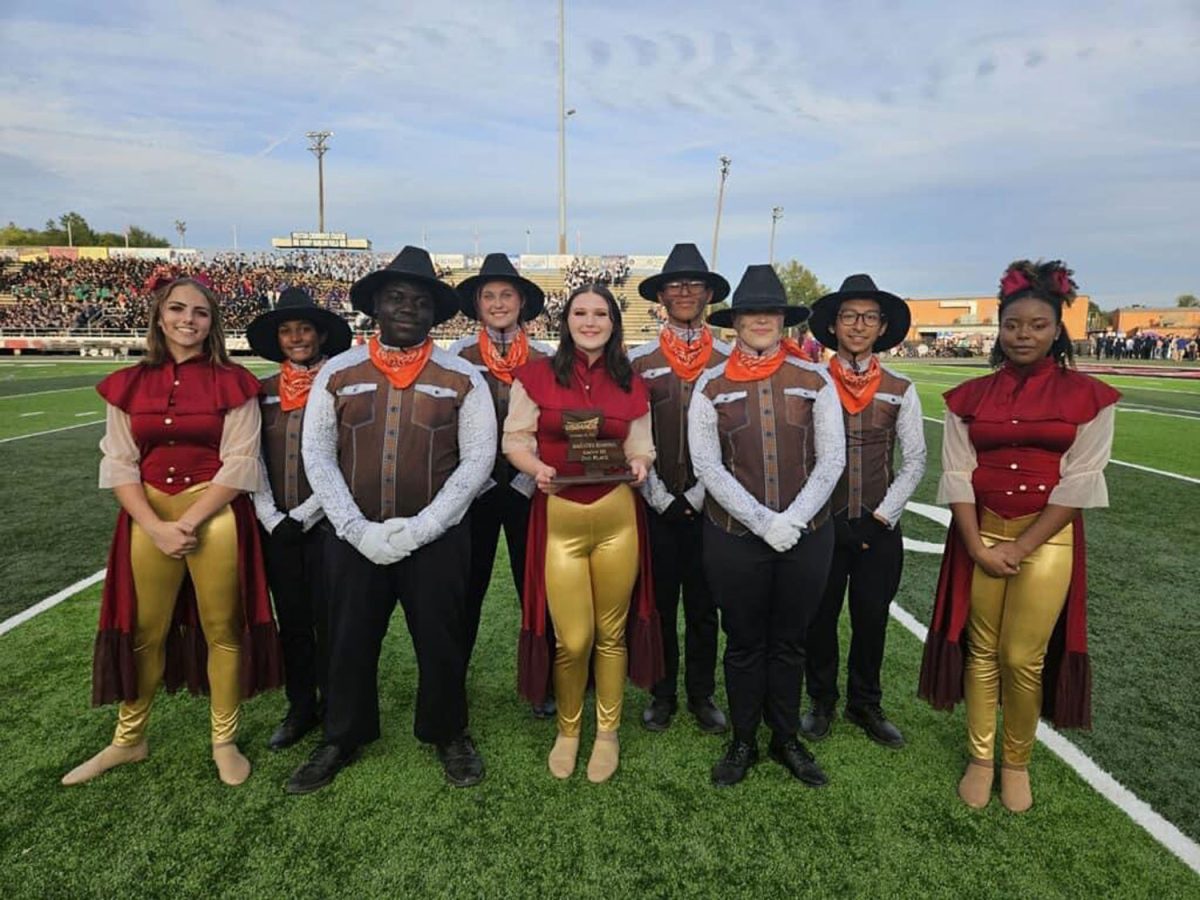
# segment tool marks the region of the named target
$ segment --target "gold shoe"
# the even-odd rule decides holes
[[[84,783],[119,765],[140,762],[148,757],[148,745],[144,739],[135,745],[125,746],[110,744],[98,753],[63,776],[60,782],[65,786],[72,786]]]
[[[958,786],[958,794],[964,803],[973,809],[981,809],[987,806],[990,800],[992,786],[994,778],[994,764],[992,760],[984,760],[971,757]]]
[[[231,786],[239,786],[247,780],[251,772],[251,765],[249,761],[240,751],[236,744],[232,741],[213,745],[212,752],[212,757],[217,767],[220,780],[224,783]]]
[[[1028,810],[1033,804],[1030,781],[1027,766],[1016,766],[1002,763],[1001,774],[1000,799],[1005,808],[1014,813],[1022,813]]]
[[[569,737],[560,733],[557,737],[548,757],[548,766],[553,776],[560,779],[570,778],[575,769],[580,740],[578,736]]]
[[[619,742],[616,732],[598,732],[587,768],[587,776],[589,781],[593,783],[602,783],[607,781],[617,770],[619,762]]]

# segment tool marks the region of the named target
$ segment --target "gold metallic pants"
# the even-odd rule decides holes
[[[598,731],[614,732],[619,728],[627,666],[625,638],[626,619],[638,571],[638,537],[634,496],[628,485],[622,484],[592,504],[581,504],[555,496],[548,497],[545,578],[548,606],[554,625],[557,644],[554,678],[558,731],[572,737],[580,735],[583,703],[593,654]]]
[[[1042,672],[1047,645],[1065,602],[1072,571],[1073,527],[1069,524],[1024,560],[1017,575],[995,579],[976,566],[972,581],[964,684],[970,756],[988,761],[994,757],[997,702],[1002,697],[1003,713],[1002,761],[1016,766],[1029,763],[1042,704]],[[1007,521],[985,508],[980,525],[982,539],[987,546],[1016,539],[1037,517],[1037,513]]]
[[[240,694],[239,677],[241,618],[236,522],[232,508],[227,506],[198,529],[198,549],[178,560],[160,552],[149,535],[136,523],[132,525],[131,558],[137,601],[137,617],[134,644],[138,683],[138,700],[120,703],[114,745],[131,746],[143,740],[150,709],[163,674],[166,637],[172,621],[177,595],[186,573],[190,574],[195,590],[199,615],[208,650],[207,671],[211,694],[211,734],[213,744],[233,741],[238,727]],[[176,521],[193,504],[208,484],[199,484],[172,496],[145,484],[145,494],[156,514],[164,521]]]

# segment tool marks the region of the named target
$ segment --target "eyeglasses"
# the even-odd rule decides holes
[[[838,312],[837,318],[840,324],[847,326],[853,326],[860,321],[869,326],[877,326],[886,318],[880,313],[875,311],[857,312],[848,310]]]
[[[666,282],[663,286],[664,292],[681,293],[693,293],[698,292],[707,287],[707,282],[699,280],[690,280],[688,281],[672,281]]]

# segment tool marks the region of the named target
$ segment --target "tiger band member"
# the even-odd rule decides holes
[[[436,347],[429,334],[433,326],[452,317],[459,309],[454,289],[437,279],[430,256],[421,248],[407,247],[385,268],[363,277],[350,289],[353,307],[376,318],[380,330],[370,340],[324,365],[313,385],[303,437],[303,455],[309,478],[336,536],[327,542],[325,560],[331,585],[330,653],[323,743],[292,776],[287,790],[301,794],[324,787],[380,732],[377,674],[381,646],[398,599],[404,610],[418,665],[414,734],[420,741],[435,745],[447,780],[455,786],[473,786],[483,778],[483,762],[467,731],[466,671],[468,630],[465,603],[470,542],[465,515],[495,462],[497,423],[484,379],[468,363]]]
[[[822,368],[796,358],[782,344],[783,329],[808,318],[807,307],[788,305],[785,289],[771,265],[750,265],[734,293],[731,307],[709,314],[709,323],[735,329],[738,339],[728,360],[700,376],[687,414],[692,465],[706,492],[702,557],[727,639],[724,668],[734,738],[711,774],[715,786],[738,784],[758,758],[756,734],[760,720],[771,730],[770,755],[802,783],[816,788],[828,780],[797,736],[806,629],[820,602],[831,561],[834,537],[827,504],[845,464],[845,437],[836,391]]]
[[[479,272],[456,286],[462,314],[481,323],[479,332],[456,341],[448,350],[479,369],[489,389],[498,423],[502,423],[507,415],[514,371],[527,362],[553,355],[553,347],[530,339],[523,324],[538,318],[544,307],[544,291],[533,282],[520,276],[505,253],[488,254]],[[519,602],[523,596],[523,580],[530,502],[535,486],[531,478],[514,469],[501,452],[497,453],[489,481],[470,509],[471,567],[468,579],[467,602],[469,635],[468,650],[473,650],[481,617],[482,605],[492,577],[500,533],[504,532],[511,574]],[[555,708],[552,696],[532,707],[535,718],[544,719],[554,716]]]
[[[253,494],[257,516],[265,534],[264,557],[282,645],[288,710],[267,744],[276,751],[294,745],[319,724],[321,701],[324,695],[328,637],[322,558],[324,535],[317,525],[325,516],[308,480],[301,455],[301,437],[307,402],[314,378],[327,359],[348,349],[353,336],[349,325],[340,315],[317,306],[310,295],[301,288],[291,287],[283,291],[274,308],[256,317],[246,329],[247,342],[259,356],[280,364],[279,371],[263,379],[259,398],[262,423],[263,488]]]
[[[644,727],[652,731],[666,731],[677,708],[679,653],[677,614],[682,593],[685,625],[684,641],[686,706],[703,732],[717,734],[727,731],[726,717],[713,701],[719,617],[703,572],[701,552],[704,488],[693,472],[687,440],[687,411],[696,381],[705,370],[724,362],[733,348],[715,339],[703,319],[707,305],[726,299],[731,287],[721,275],[710,271],[695,244],[675,244],[660,273],[639,284],[640,296],[663,305],[667,319],[657,339],[640,345],[629,354],[634,369],[642,378],[650,393],[657,458],[642,492],[652,511],[647,517],[654,567],[654,590],[663,633],[665,677],[653,686],[651,701],[641,715]]]
[[[847,277],[839,290],[817,300],[809,324],[812,336],[836,353],[827,366],[842,406],[847,463],[830,501],[836,535],[833,562],[822,603],[809,629],[806,650],[806,684],[813,707],[801,718],[801,735],[817,742],[829,735],[838,697],[838,622],[848,588],[852,635],[848,660],[846,719],[880,745],[896,750],[904,746],[903,734],[883,713],[881,677],[890,603],[898,590],[903,564],[903,540],[898,520],[924,473],[926,452],[921,404],[914,384],[882,366],[877,355],[903,342],[912,318],[902,298],[878,289],[868,274]],[[903,463],[896,469],[893,452],[899,443]]]

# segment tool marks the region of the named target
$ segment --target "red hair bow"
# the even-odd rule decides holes
[[[1073,286],[1067,270],[1063,269],[1056,269],[1051,276],[1051,285],[1054,290],[1065,297],[1070,295],[1073,290]]]
[[[1022,271],[1018,269],[1009,269],[1000,282],[1001,294],[1004,297],[1010,296],[1020,291],[1029,289],[1031,285],[1027,275]]]

